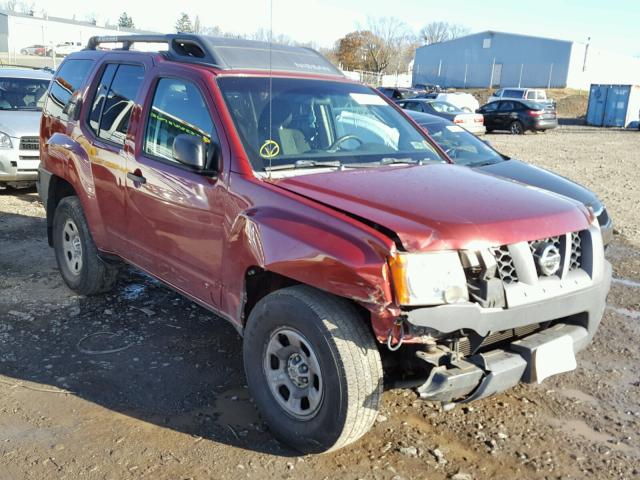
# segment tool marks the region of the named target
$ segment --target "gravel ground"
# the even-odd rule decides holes
[[[566,479],[597,478],[625,479],[640,478],[640,353],[634,340],[640,333],[640,230],[635,209],[639,202],[640,174],[632,163],[640,138],[640,133],[562,128],[554,132],[518,137],[495,134],[487,137],[500,151],[565,174],[595,189],[607,204],[619,232],[607,254],[613,264],[616,278],[602,325],[593,345],[578,355],[578,370],[546,380],[542,385],[523,385],[503,394],[443,413],[440,407],[419,401],[411,391],[387,391],[376,427],[359,443],[329,455],[299,457],[273,440],[257,414],[245,389],[239,338],[230,326],[136,271],[126,270],[112,294],[91,298],[76,297],[62,283],[44,236],[44,213],[34,192],[0,191],[0,473],[0,479],[251,478],[357,478],[502,479],[525,478]]]

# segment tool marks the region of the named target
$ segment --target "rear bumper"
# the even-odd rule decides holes
[[[460,126],[464,128],[469,132],[475,135],[484,135],[486,132],[486,127],[482,124],[461,124]]]
[[[558,123],[557,119],[540,119],[533,122],[533,128],[537,130],[543,130],[552,129],[558,127]]]

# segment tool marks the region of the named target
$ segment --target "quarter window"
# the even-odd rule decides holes
[[[138,65],[108,64],[103,73],[100,83],[96,92],[89,117],[89,127],[99,137],[123,146],[128,128],[132,109],[135,104],[135,98],[144,77],[144,68]]]
[[[47,98],[45,106],[45,111],[57,118],[64,120],[68,120],[68,109],[70,101],[73,95],[84,83],[90,71],[93,64],[93,60],[85,59],[87,60],[67,60],[62,63],[53,80]]]
[[[215,135],[214,126],[205,101],[199,89],[192,83],[184,80],[164,78],[159,80],[155,93],[148,120],[144,144],[144,153],[166,160],[173,161],[173,141],[180,134],[186,134],[198,137],[207,145],[211,145],[212,135]]]

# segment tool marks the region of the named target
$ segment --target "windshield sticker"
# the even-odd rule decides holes
[[[384,99],[374,94],[350,93],[351,98],[356,101],[360,105],[387,105]]]
[[[461,127],[456,125],[450,125],[446,127],[449,131],[459,133],[459,132],[463,132],[465,130]]]
[[[276,157],[280,152],[280,147],[278,143],[273,140],[269,139],[261,147],[259,152],[261,157],[266,159],[270,159]]]
[[[428,149],[428,145],[423,141],[412,141],[411,144],[415,150],[426,150]]]

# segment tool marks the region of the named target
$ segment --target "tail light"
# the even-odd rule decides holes
[[[477,123],[483,124],[484,123],[484,119],[483,115],[476,115],[474,118],[474,122]]]
[[[464,123],[464,119],[459,116],[455,116],[453,122],[456,124],[460,124]]]
[[[526,113],[531,116],[536,117],[543,115],[545,113],[541,110],[530,110]]]

